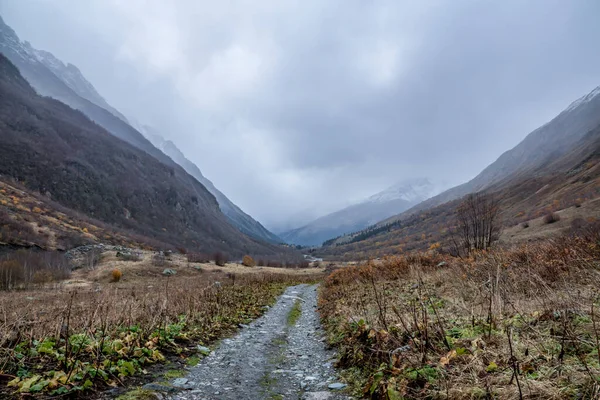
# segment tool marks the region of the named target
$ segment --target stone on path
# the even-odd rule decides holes
[[[328,388],[334,390],[340,390],[346,387],[348,385],[341,383],[337,382],[328,385]]]

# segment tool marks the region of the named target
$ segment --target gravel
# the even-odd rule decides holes
[[[337,400],[351,399],[340,390],[346,386],[338,381],[333,365],[335,353],[326,348],[324,334],[321,328],[316,310],[317,305],[317,286],[299,285],[287,289],[274,306],[269,309],[266,314],[242,329],[238,335],[233,338],[223,340],[218,348],[213,351],[196,366],[189,369],[184,390],[170,396],[170,400],[199,400],[218,399],[255,400],[262,399]],[[294,325],[290,325],[288,315],[297,301],[300,305],[301,313]]]

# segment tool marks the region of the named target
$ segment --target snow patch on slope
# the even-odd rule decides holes
[[[573,110],[578,107],[592,100],[597,96],[600,95],[600,85],[593,90],[589,93],[576,100],[567,107],[568,108],[564,111],[567,112]]]
[[[387,189],[372,196],[367,199],[367,202],[376,203],[384,203],[396,200],[404,200],[411,203],[422,201],[436,194],[434,187],[428,179],[422,178],[402,181],[392,186]]]

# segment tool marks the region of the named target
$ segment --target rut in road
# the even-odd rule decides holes
[[[217,349],[193,368],[183,380],[186,390],[171,396],[173,400],[227,399],[246,400],[271,399],[334,400],[350,398],[334,389],[343,385],[337,381],[333,363],[334,352],[325,348],[324,337],[316,310],[317,304],[317,286],[301,285],[288,288],[273,307],[263,316],[242,329],[238,335],[230,339],[225,339]]]

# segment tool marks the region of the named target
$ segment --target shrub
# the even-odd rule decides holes
[[[111,273],[112,281],[113,282],[119,282],[122,276],[122,272],[118,269],[113,269]]]
[[[155,266],[159,267],[163,267],[168,264],[165,256],[163,252],[158,252],[154,254],[152,258],[152,265]]]
[[[63,249],[67,250],[83,246],[88,245],[94,242],[88,238],[87,238],[80,233],[73,231],[67,231],[57,236],[57,247]]]
[[[556,213],[551,212],[551,213],[546,214],[544,217],[544,223],[549,224],[556,223],[554,222],[560,221],[560,216]]]
[[[268,261],[267,264],[268,267],[278,268],[282,268],[283,266],[283,264],[281,262],[272,260],[270,261]]]
[[[188,262],[197,263],[206,263],[210,262],[210,257],[207,255],[203,253],[188,253],[187,256],[187,260]]]
[[[0,289],[9,290],[19,288],[27,288],[33,284],[41,284],[68,278],[71,272],[71,268],[68,262],[63,255],[57,252],[45,252],[29,250],[21,250],[4,255],[0,260]]]
[[[256,264],[254,260],[251,256],[247,255],[246,255],[243,257],[242,264],[243,265],[247,267],[252,267],[256,266]]]
[[[140,261],[141,259],[141,254],[137,252],[131,252],[127,251],[125,252],[118,252],[116,253],[116,257],[121,259],[125,261]]]
[[[587,224],[585,220],[583,218],[579,217],[574,219],[571,221],[571,230],[578,231],[585,227]]]
[[[216,265],[221,266],[225,266],[228,260],[227,256],[224,253],[220,252],[216,252],[213,257]]]
[[[25,221],[11,218],[8,212],[0,208],[0,242],[4,242],[9,244],[28,245],[34,243],[42,247],[47,246],[47,238],[37,233],[29,223]]]
[[[187,254],[187,249],[183,247],[177,247],[177,250],[180,254],[185,255]]]

